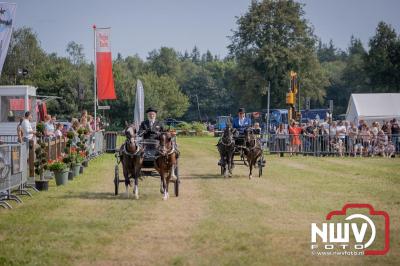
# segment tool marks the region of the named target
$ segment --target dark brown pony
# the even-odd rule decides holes
[[[177,161],[177,152],[175,148],[172,140],[172,136],[170,132],[161,132],[158,137],[159,142],[159,146],[155,161],[155,168],[160,175],[161,179],[161,193],[163,193],[163,200],[167,200],[169,197],[168,189],[170,180],[172,176],[176,176],[174,172],[176,167]]]
[[[124,144],[122,144],[119,151],[120,157],[121,163],[122,161],[123,172],[125,180],[126,192],[127,197],[129,197],[128,186],[131,186],[130,178],[134,178],[134,186],[133,193],[136,199],[140,198],[139,197],[138,180],[140,175],[141,167],[143,160],[143,148],[137,143],[136,138],[136,130],[134,125],[130,125],[125,128],[124,133],[126,137]]]
[[[222,168],[221,174],[223,174],[225,178],[229,176],[230,177],[232,176],[233,162],[235,147],[234,134],[236,133],[236,129],[233,129],[229,123],[224,130],[222,136],[217,145],[218,150],[220,155],[220,164]]]
[[[248,165],[250,169],[249,175],[249,179],[253,178],[252,177],[252,173],[253,167],[256,167],[257,163],[257,162],[261,156],[263,151],[262,148],[260,141],[257,137],[255,133],[254,135],[253,129],[249,128],[245,130],[245,142],[246,148],[244,151],[245,154],[247,159]]]

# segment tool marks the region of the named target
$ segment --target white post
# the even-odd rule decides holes
[[[94,129],[96,132],[97,128],[97,83],[96,70],[97,72],[96,63],[97,65],[96,58],[96,27],[97,26],[93,25],[94,35],[94,61],[93,59],[94,65]]]

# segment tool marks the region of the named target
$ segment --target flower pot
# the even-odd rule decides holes
[[[78,176],[80,173],[81,164],[77,164],[73,166],[73,168],[74,176]]]
[[[37,190],[42,191],[48,191],[48,182],[50,181],[46,180],[35,180],[35,186]]]
[[[86,160],[82,162],[83,167],[88,167],[88,165],[89,161],[87,160]]]
[[[68,169],[64,169],[66,170],[56,171],[54,172],[56,184],[58,186],[67,184],[68,180],[68,173],[69,173]]]
[[[71,170],[69,170],[68,175],[68,180],[73,180],[74,178],[74,172]]]

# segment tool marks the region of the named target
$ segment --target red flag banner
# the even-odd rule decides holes
[[[96,67],[97,69],[96,73],[97,77],[97,92],[98,100],[116,99],[112,69],[112,62],[110,42],[110,28],[95,28],[96,36]]]

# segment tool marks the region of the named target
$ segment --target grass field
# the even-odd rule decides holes
[[[48,192],[36,193],[32,199],[24,197],[24,204],[16,205],[13,210],[0,210],[0,265],[319,265],[323,264],[342,265],[400,265],[400,160],[376,158],[342,158],[286,157],[268,156],[263,178],[248,180],[247,168],[236,166],[233,178],[225,179],[218,175],[216,139],[208,137],[179,139],[181,153],[180,172],[182,180],[180,198],[170,197],[169,201],[161,201],[158,179],[149,177],[140,183],[140,200],[128,199],[123,195],[113,196],[114,155],[108,154],[94,160],[82,175],[65,187],[55,187],[54,182]],[[347,202],[368,203],[379,209],[387,211],[391,219],[391,250],[384,256],[312,256],[310,250],[310,223],[321,223],[328,212],[339,209]]]

